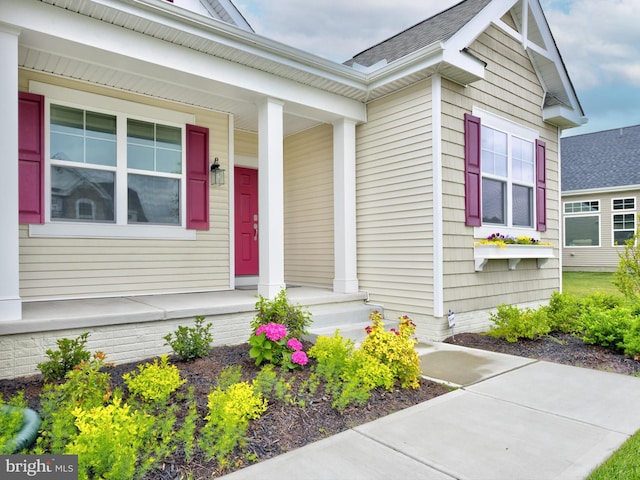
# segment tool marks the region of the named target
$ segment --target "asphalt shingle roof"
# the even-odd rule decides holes
[[[390,63],[424,47],[439,41],[446,41],[456,33],[468,22],[480,12],[492,0],[465,0],[444,11],[417,24],[394,36],[356,55],[351,59],[345,62],[346,66],[355,63],[367,67],[375,64],[383,59]]]
[[[593,189],[631,185],[640,185],[640,125],[563,138],[561,140],[562,170],[562,192],[587,189]]]

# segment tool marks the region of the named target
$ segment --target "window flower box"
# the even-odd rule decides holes
[[[475,271],[482,271],[488,261],[494,259],[504,259],[508,260],[509,269],[513,271],[522,259],[536,259],[538,268],[542,268],[549,258],[553,258],[553,246],[549,245],[503,244],[481,243],[474,246]]]

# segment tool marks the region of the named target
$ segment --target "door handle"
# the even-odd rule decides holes
[[[258,236],[258,223],[254,223],[253,225],[254,231],[254,240],[257,240]]]

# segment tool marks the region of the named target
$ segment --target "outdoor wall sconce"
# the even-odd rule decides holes
[[[215,157],[214,162],[211,164],[210,169],[211,174],[210,175],[210,184],[213,185],[220,186],[224,185],[225,181],[225,170],[220,168],[219,160],[218,157]]]

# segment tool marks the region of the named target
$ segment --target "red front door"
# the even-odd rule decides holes
[[[236,275],[258,275],[259,271],[258,254],[258,171],[254,169],[236,167],[234,171],[235,183],[235,267]]]

